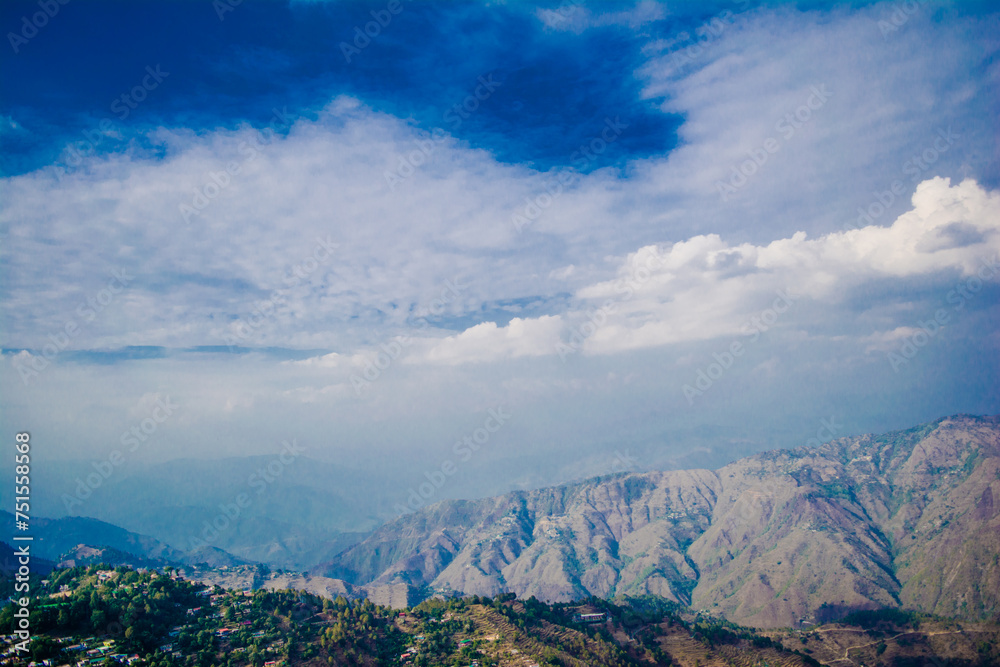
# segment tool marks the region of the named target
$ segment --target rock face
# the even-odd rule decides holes
[[[957,416],[903,432],[841,439],[819,447],[769,452],[742,459],[721,469],[622,474],[569,485],[473,501],[444,501],[389,523],[315,572],[369,587],[405,584],[415,592],[458,592],[487,595],[508,591],[549,601],[565,601],[583,597],[655,594],[753,626],[778,627],[825,621],[861,608],[900,607],[971,619],[1000,614],[1000,507],[994,499],[1000,491],[1000,418]]]

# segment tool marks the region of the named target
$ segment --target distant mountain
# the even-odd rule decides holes
[[[58,566],[64,568],[102,564],[113,566],[127,565],[134,568],[156,568],[164,565],[165,561],[158,559],[151,559],[115,549],[111,547],[92,547],[84,544],[80,544],[60,556]]]
[[[183,578],[213,586],[217,585],[227,589],[244,590],[296,590],[305,591],[331,599],[341,596],[353,600],[369,599],[376,604],[397,608],[407,607],[422,600],[415,591],[405,584],[362,586],[354,586],[342,580],[319,576],[313,576],[289,572],[271,572],[261,565],[211,566],[199,564],[180,568],[179,573]]]
[[[97,564],[105,564],[113,566],[126,565],[135,568],[159,568],[167,565],[180,566],[197,564],[204,567],[219,568],[245,565],[247,562],[236,558],[224,551],[213,547],[208,547],[187,553],[174,560],[162,558],[150,558],[109,547],[95,547],[85,544],[80,544],[59,556],[57,566],[64,567],[87,566]]]
[[[819,447],[767,452],[737,461],[720,469],[623,474],[575,484],[472,501],[443,501],[393,521],[315,570],[314,574],[342,579],[356,586],[404,585],[421,595],[455,592],[490,595],[505,591],[550,601],[653,593],[755,627],[785,627],[829,620],[855,610],[897,607],[968,619],[1000,616],[1000,487],[1000,417],[955,416],[906,431],[840,439]]]
[[[14,547],[5,542],[0,542],[0,601],[5,601],[10,597],[18,597],[23,594],[23,579],[18,581],[18,571],[22,564]],[[30,573],[30,586],[37,586],[38,580],[48,575],[54,568],[55,564],[32,553],[28,565]],[[23,546],[26,542],[16,542],[18,548]],[[16,590],[22,585],[22,591]]]
[[[265,562],[274,567],[307,569],[362,539],[392,514],[386,499],[383,511],[373,490],[381,487],[376,480],[357,471],[299,455],[282,463],[275,455],[206,460],[181,459],[147,466],[130,466],[128,462],[103,479],[91,461],[51,462],[40,468],[34,489],[37,500],[32,507],[37,515],[56,517],[73,516],[92,517],[153,538],[182,553],[207,546],[221,549],[245,561]],[[9,489],[0,489],[0,506],[14,507]],[[243,495],[245,504],[236,508],[235,501]]]
[[[15,548],[5,542],[0,542],[0,579],[12,579],[16,574],[20,566],[19,558],[15,552]],[[32,553],[30,560],[28,564],[30,572],[35,574],[46,575],[51,572],[55,565],[52,561],[39,557]],[[23,543],[18,543],[19,548]]]
[[[30,532],[34,539],[30,542],[33,562],[42,558],[62,566],[85,565],[103,562],[112,565],[129,565],[135,567],[152,567],[202,564],[213,567],[245,565],[247,561],[237,558],[221,549],[207,546],[185,552],[173,548],[150,536],[136,533],[106,522],[84,517],[66,517],[55,519],[32,517]],[[12,526],[14,518],[9,512],[0,511],[0,521]]]
[[[32,550],[35,555],[57,562],[61,555],[71,551],[81,544],[93,547],[110,547],[116,550],[149,559],[161,559],[165,561],[180,561],[184,554],[151,537],[131,532],[123,528],[106,522],[84,517],[67,517],[56,519],[33,516],[31,520]],[[14,517],[10,512],[0,511],[0,524],[13,525]]]

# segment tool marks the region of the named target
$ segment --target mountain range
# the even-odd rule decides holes
[[[550,602],[653,595],[745,625],[761,628],[797,627],[830,621],[861,609],[898,608],[969,620],[1000,618],[1000,428],[1000,417],[957,416],[903,431],[838,439],[819,446],[766,452],[743,458],[716,470],[655,471],[617,474],[570,484],[473,500],[444,500],[384,523],[373,532],[342,534],[336,530],[358,519],[329,516],[311,545],[312,559],[325,552],[329,558],[306,571],[269,573],[257,563],[279,567],[292,551],[268,530],[285,531],[290,521],[271,527],[266,515],[277,507],[261,504],[256,514],[248,513],[229,539],[236,544],[280,544],[280,549],[248,548],[258,559],[206,544],[184,551],[162,540],[89,517],[33,518],[37,555],[65,565],[102,561],[139,567],[169,564],[184,568],[188,577],[233,588],[293,588],[405,607],[436,595],[513,593]],[[318,480],[288,480],[301,493]],[[183,531],[184,522],[177,518],[174,531]]]
[[[238,561],[265,562],[274,567],[308,569],[372,532],[391,512],[387,499],[383,510],[371,489],[379,488],[376,480],[360,471],[300,456],[278,468],[275,456],[256,456],[209,460],[180,459],[144,466],[126,463],[118,469],[102,462],[65,461],[39,464],[33,478],[33,516],[53,518],[65,536],[109,535],[108,524],[155,540],[173,552],[172,560],[181,559],[179,554],[204,548],[228,551]],[[0,488],[0,507],[14,507],[13,488]],[[71,538],[46,553],[53,559],[77,544]],[[234,501],[243,493],[249,501],[233,512]],[[157,558],[164,554],[137,547],[144,556]],[[74,519],[104,522],[85,525]],[[279,472],[272,476],[266,472],[269,465]],[[116,541],[104,544],[122,549]]]
[[[827,621],[861,609],[902,608],[959,618],[992,618],[1000,613],[1000,447],[1000,417],[954,416],[905,431],[838,439],[820,446],[768,452],[744,458],[719,469],[618,474],[573,484],[476,500],[446,500],[393,520],[313,571],[357,585],[407,585],[421,596],[456,593],[486,595],[507,592],[548,601],[653,594],[754,627],[794,627]]]

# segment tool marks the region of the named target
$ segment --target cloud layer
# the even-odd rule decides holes
[[[891,33],[878,28],[890,5],[804,12],[782,7],[683,17],[656,3],[641,3],[620,12],[523,10],[536,49],[585,49],[605,30],[643,55],[634,71],[594,74],[637,78],[638,97],[608,113],[576,119],[573,148],[559,159],[519,162],[485,136],[539,132],[529,95],[531,68],[519,67],[497,88],[506,96],[486,132],[486,83],[455,92],[421,115],[356,90],[334,92],[311,105],[275,106],[251,123],[118,129],[122,141],[70,168],[57,164],[2,179],[1,221],[3,389],[13,421],[35,420],[69,455],[103,451],[142,414],[149,396],[172,396],[186,406],[161,434],[171,443],[155,455],[236,453],[288,438],[288,419],[328,456],[398,455],[401,476],[498,403],[519,409],[503,445],[476,465],[508,465],[500,484],[531,483],[526,461],[538,455],[557,477],[606,471],[609,453],[629,442],[646,448],[645,465],[664,464],[664,452],[705,447],[717,452],[790,443],[832,412],[858,429],[878,430],[938,416],[940,410],[996,411],[996,278],[982,278],[976,291],[954,298],[1000,254],[1000,207],[995,156],[995,18],[924,6]],[[660,152],[633,149],[650,109],[679,121],[676,143]],[[683,393],[735,341],[747,345],[747,353],[693,403]],[[889,362],[940,308],[950,309],[949,325],[901,367]],[[281,53],[243,48],[225,67],[251,77],[257,65],[295,69]],[[467,116],[456,128],[443,114],[468,100]],[[2,121],[19,133],[33,125],[10,113]],[[752,415],[772,410],[771,437]],[[462,24],[470,18],[457,10],[439,21]]]

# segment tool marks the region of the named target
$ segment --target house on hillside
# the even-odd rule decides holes
[[[573,621],[579,623],[598,623],[606,621],[606,616],[605,612],[599,612],[597,613],[575,614],[573,617]]]

